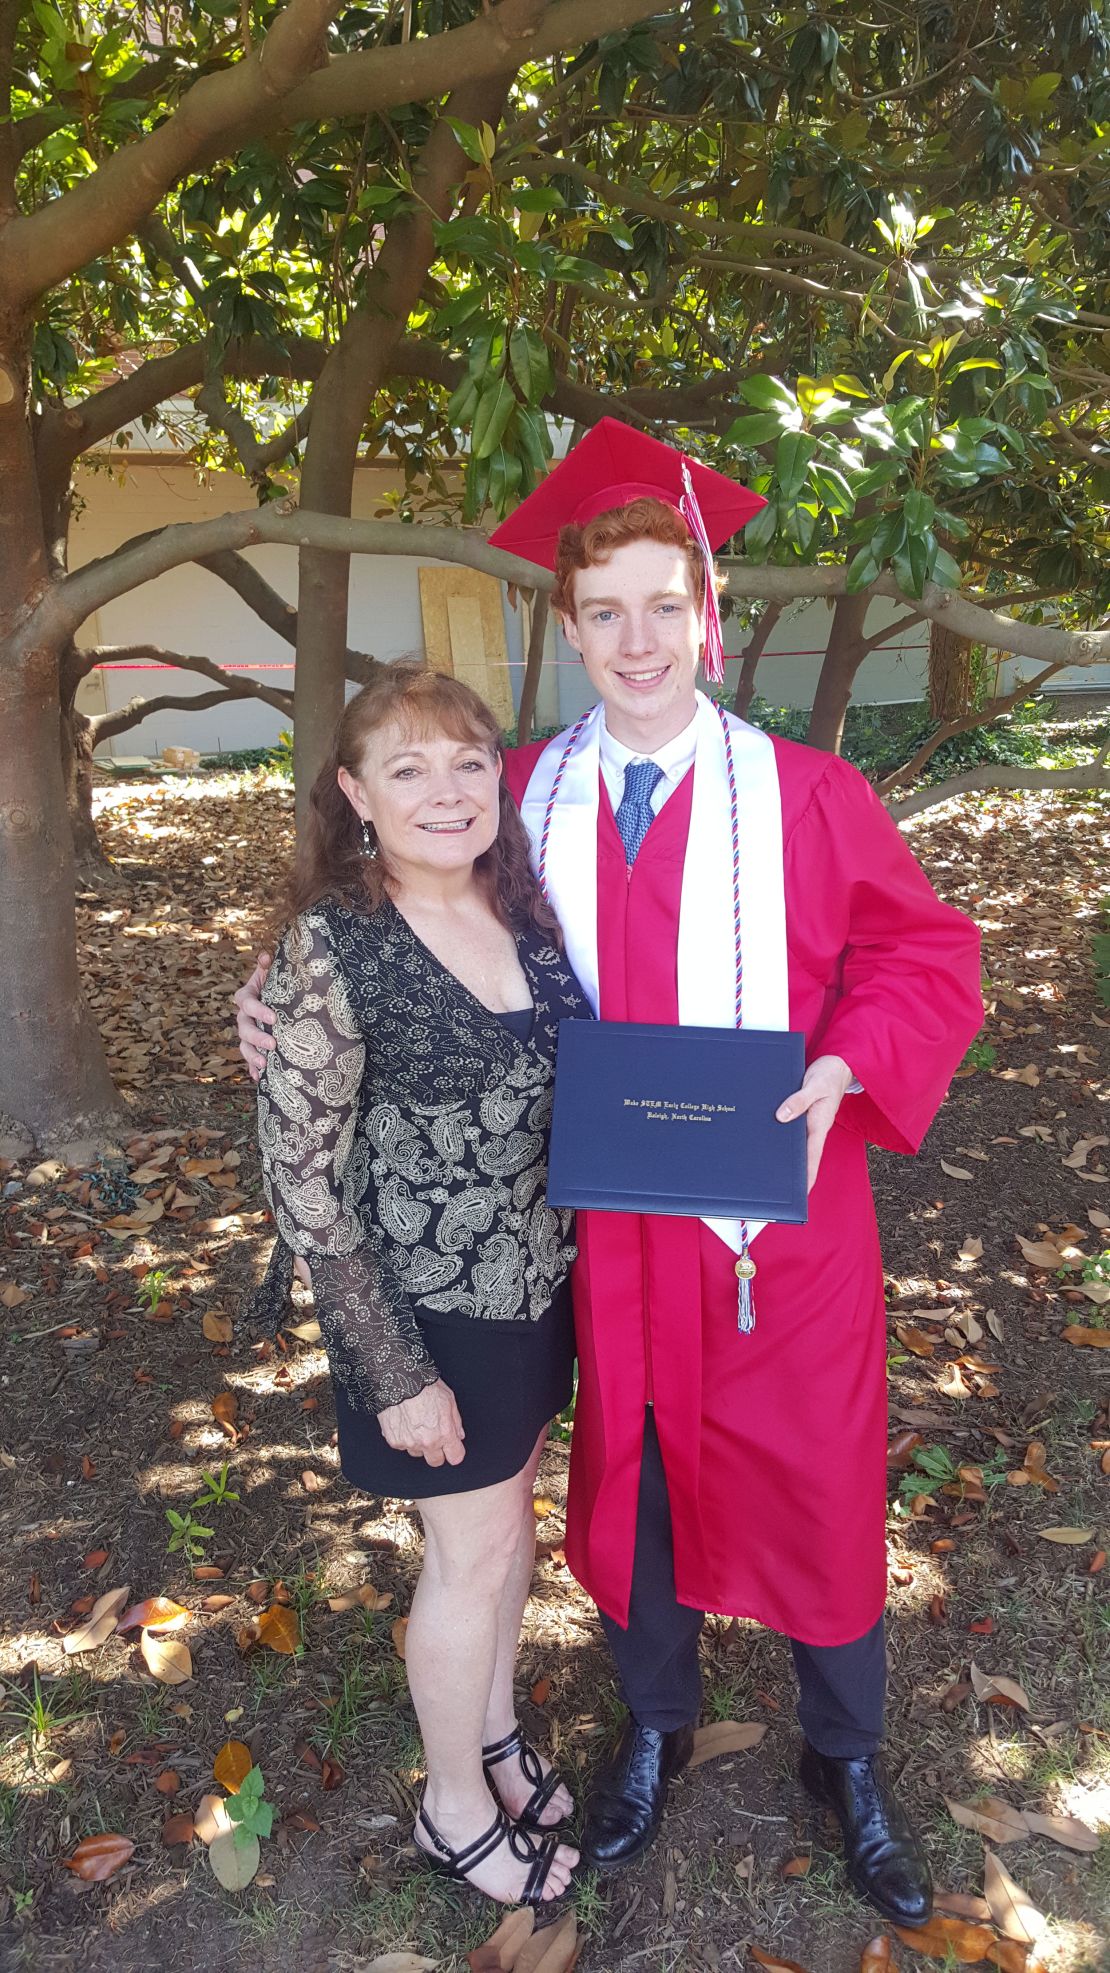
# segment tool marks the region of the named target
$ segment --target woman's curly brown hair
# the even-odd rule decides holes
[[[467,684],[411,660],[389,664],[348,702],[339,720],[327,760],[311,788],[309,819],[274,930],[277,935],[293,918],[328,896],[373,913],[397,888],[382,855],[370,859],[365,852],[361,821],[338,783],[339,768],[360,777],[370,737],[385,725],[395,722],[417,737],[444,736],[484,749],[496,760],[502,755],[501,733],[493,713]],[[476,859],[475,870],[497,917],[514,933],[531,928],[562,945],[557,919],[542,894],[530,865],[528,839],[517,808],[501,779],[498,834],[490,848]]]

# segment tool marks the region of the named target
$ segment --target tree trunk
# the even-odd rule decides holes
[[[92,802],[95,731],[91,721],[71,704],[68,708],[63,700],[60,721],[62,771],[73,846],[77,888],[85,890],[102,890],[119,887],[124,880],[103,849],[94,821]]]
[[[734,700],[733,710],[737,717],[746,719],[755,691],[757,669],[771,635],[781,615],[781,606],[769,602],[752,628],[748,644],[744,652]]]
[[[0,1118],[23,1125],[40,1147],[79,1162],[91,1156],[118,1129],[123,1116],[99,1035],[82,1000],[76,952],[73,850],[59,748],[58,652],[21,640],[21,626],[48,577],[28,418],[27,336],[23,324],[0,355],[0,637],[0,922],[8,934],[0,941]]]
[[[933,718],[942,723],[962,716],[969,711],[971,687],[971,641],[950,631],[944,624],[934,621],[930,625],[928,669],[930,711]]]
[[[550,607],[547,592],[535,591],[533,599],[525,671],[518,713],[517,744],[522,746],[531,742],[542,671],[544,648]]]
[[[388,372],[388,364],[421,291],[435,251],[433,220],[447,216],[466,160],[445,116],[432,129],[414,176],[413,206],[392,223],[367,282],[365,294],[329,355],[313,392],[313,410],[300,482],[300,506],[305,509],[349,517],[358,449],[371,401]],[[294,725],[294,767],[298,832],[304,828],[311,786],[323,763],[344,703],[350,557],[319,550],[301,550]],[[453,94],[447,106],[451,115],[469,123],[498,125],[511,77],[501,77]]]
[[[813,703],[807,736],[810,745],[838,754],[841,749],[845,719],[856,675],[867,653],[863,632],[868,605],[867,597],[841,596],[836,600],[828,644]]]

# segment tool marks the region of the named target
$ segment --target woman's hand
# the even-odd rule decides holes
[[[453,1392],[441,1378],[414,1396],[379,1413],[378,1421],[388,1444],[395,1449],[405,1451],[415,1458],[423,1458],[430,1466],[437,1467],[445,1463],[458,1466],[464,1456],[464,1431]]]
[[[825,1055],[815,1059],[806,1070],[801,1088],[782,1103],[776,1112],[777,1120],[786,1122],[805,1114],[807,1129],[807,1192],[813,1191],[826,1139],[842,1100],[853,1080],[852,1071],[843,1059],[835,1055]]]
[[[246,983],[235,991],[233,1002],[238,1009],[237,1026],[241,1053],[245,1059],[252,1081],[259,1081],[267,1056],[276,1044],[270,1031],[275,1019],[275,1011],[262,1004],[261,997],[272,962],[271,955],[261,951],[254,971]]]

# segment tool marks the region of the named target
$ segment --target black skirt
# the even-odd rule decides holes
[[[416,1314],[429,1354],[455,1395],[466,1436],[464,1460],[457,1466],[434,1466],[387,1445],[375,1416],[352,1407],[342,1387],[333,1381],[341,1470],[350,1484],[376,1495],[408,1499],[461,1493],[503,1482],[522,1470],[543,1427],[570,1402],[573,1387],[574,1339],[569,1283],[565,1283],[539,1321],[493,1322]]]

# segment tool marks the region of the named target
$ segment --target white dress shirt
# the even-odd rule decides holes
[[[630,762],[651,761],[661,769],[661,777],[650,799],[652,810],[656,814],[693,765],[696,751],[696,713],[680,733],[653,753],[641,753],[629,748],[611,735],[603,718],[599,738],[600,768],[614,814],[623,796],[625,770]]]

